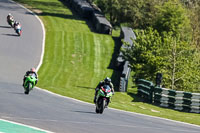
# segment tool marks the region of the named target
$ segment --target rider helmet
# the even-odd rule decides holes
[[[8,15],[8,16],[12,16],[10,12]]]
[[[30,71],[32,72],[36,72],[36,69],[35,68],[31,68]]]
[[[104,80],[106,84],[110,84],[111,80],[109,77],[106,77]]]

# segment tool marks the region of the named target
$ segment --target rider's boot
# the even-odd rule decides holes
[[[105,108],[108,108],[109,102],[110,104],[110,99],[108,99],[107,104],[106,103]]]

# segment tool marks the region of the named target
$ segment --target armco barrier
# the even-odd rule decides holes
[[[127,79],[126,81],[124,77],[120,77],[119,91],[122,92],[126,92],[127,90]]]
[[[152,90],[152,99],[146,99],[150,102],[152,102],[157,105],[164,107],[171,108],[173,109],[187,112],[200,113],[200,93],[193,93],[181,91],[177,91],[169,89],[157,87],[154,87],[150,81],[139,79],[137,83],[138,87],[138,95],[142,97],[147,96],[151,97],[150,92],[150,87]]]
[[[116,67],[121,71],[122,71],[120,78],[120,82],[119,89],[120,92],[125,92],[127,91],[128,81],[131,70],[130,65],[129,67],[129,62],[125,60],[124,60],[122,52],[120,50],[120,52],[117,58],[116,63]],[[125,27],[121,27],[121,29],[120,38],[131,45],[129,47],[133,47],[133,43],[132,39],[136,39],[136,37],[132,29],[133,28]],[[123,44],[123,43],[122,41],[122,46],[120,47],[124,48],[127,46]]]
[[[108,34],[112,34],[112,27],[110,23],[104,16],[100,11],[96,10],[94,10],[92,14],[92,19],[93,17],[92,21],[94,25],[95,30],[99,33]]]
[[[124,44],[124,42],[128,43],[128,45],[129,43],[131,48],[133,46],[133,42],[132,39],[136,39],[135,33],[134,33],[132,28],[128,27],[121,27],[120,36],[121,40],[123,40],[122,45],[121,47],[123,48],[127,48],[127,45]],[[116,62],[117,67],[121,67],[123,64],[125,60],[124,61],[122,52],[120,52],[118,57],[117,58],[117,64]]]
[[[131,69],[129,66],[129,62],[127,61],[126,61],[123,67],[123,69],[120,79],[119,91],[122,92],[126,92],[127,90],[128,80],[130,75]]]
[[[82,17],[87,19],[93,23],[94,28],[96,32],[106,34],[112,34],[112,25],[110,23],[105,17],[101,11],[102,10],[100,10],[93,4],[92,4],[86,0],[64,0],[62,1],[66,1],[71,8],[75,11]]]
[[[137,82],[138,90],[137,94],[141,97],[143,98],[148,102],[152,103],[153,93],[153,83],[149,81],[141,79],[140,78]]]
[[[168,89],[164,88],[154,87],[153,92],[154,96],[153,94],[154,103],[156,103],[163,107],[167,107],[174,108],[175,96],[176,95],[175,91]]]

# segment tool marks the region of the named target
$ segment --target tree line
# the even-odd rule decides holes
[[[133,28],[137,39],[133,40],[134,44],[134,47],[127,47],[127,49],[122,49],[123,54],[125,59],[129,61],[134,72],[134,79],[142,78],[153,81],[155,80],[156,73],[163,73],[163,85],[167,88],[178,90],[188,91],[193,92],[200,92],[200,0],[89,0],[94,3],[104,12],[106,16],[110,21],[113,26],[127,26]]]

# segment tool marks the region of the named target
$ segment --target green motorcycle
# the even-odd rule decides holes
[[[9,20],[7,19],[8,24],[13,28],[14,28],[14,19]]]
[[[27,76],[25,76],[25,80],[24,85],[25,92],[23,93],[28,94],[29,94],[29,92],[33,89],[36,84],[37,78],[36,80],[36,75],[34,74],[30,74]]]
[[[113,94],[109,85],[105,85],[101,87],[101,90],[100,88],[97,95],[96,104],[96,113],[98,113],[102,114],[104,110],[108,105],[109,100],[110,101]]]

